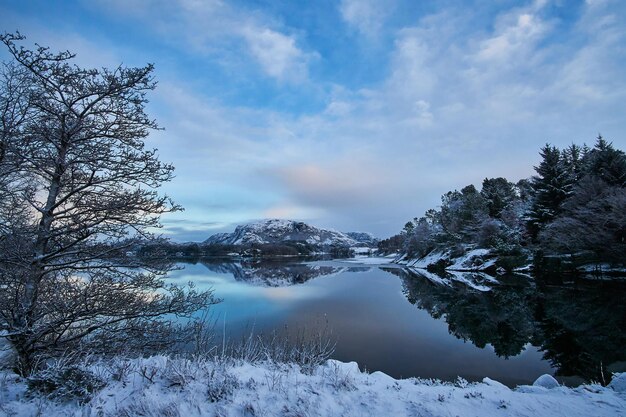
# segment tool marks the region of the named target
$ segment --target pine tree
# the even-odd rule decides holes
[[[585,154],[584,149],[574,143],[562,151],[562,159],[565,166],[572,182],[576,182],[581,179],[584,174],[584,168],[583,159]]]
[[[561,205],[568,197],[571,193],[572,187],[572,181],[559,149],[553,146],[547,144],[539,151],[543,161],[534,168],[538,175],[532,177],[531,182],[535,197],[529,215],[529,226],[532,237],[536,237],[539,230],[546,224],[553,220],[561,212]]]
[[[587,175],[597,176],[609,185],[614,185],[623,187],[626,186],[626,154],[622,151],[614,148],[611,142],[607,142],[600,134],[594,147],[584,158],[584,168]]]
[[[485,179],[482,184],[482,188],[480,193],[486,202],[490,217],[496,218],[500,218],[502,211],[510,205],[516,198],[515,190],[513,184],[509,182],[504,178],[500,177],[500,178]]]

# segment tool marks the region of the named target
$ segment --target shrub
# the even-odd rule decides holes
[[[224,369],[217,368],[210,371],[207,386],[207,397],[210,402],[216,402],[231,397],[235,390],[239,387],[239,383],[236,377]]]
[[[56,366],[56,364],[36,373],[29,377],[27,381],[29,390],[45,394],[51,397],[65,401],[77,400],[81,403],[85,403],[98,391],[106,386],[106,382],[101,378],[90,372],[75,365],[67,366]]]

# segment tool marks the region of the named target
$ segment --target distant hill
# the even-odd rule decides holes
[[[376,247],[378,243],[379,239],[370,233],[366,232],[346,232],[345,234],[349,237],[355,240],[361,244],[365,246],[372,247]]]
[[[139,245],[134,251],[141,256],[166,259],[171,258],[238,257],[310,256],[330,256],[334,258],[353,257],[355,253],[364,254],[376,248],[378,240],[369,233],[361,232],[344,233],[333,230],[320,228],[301,222],[289,220],[271,219],[237,226],[232,233],[219,233],[211,236],[203,242],[196,242],[176,243],[163,240],[145,245]]]
[[[375,245],[377,241],[371,234],[361,232],[343,233],[338,231],[314,227],[306,223],[289,220],[271,219],[237,226],[234,232],[214,234],[202,243],[206,245],[238,245],[242,246],[272,244],[285,244],[293,242],[302,242],[312,246],[324,248],[333,247],[353,247]]]

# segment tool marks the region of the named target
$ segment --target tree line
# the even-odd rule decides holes
[[[380,242],[379,250],[385,253],[402,252],[413,258],[424,256],[434,250],[448,250],[459,255],[471,248],[490,248],[499,258],[500,266],[509,269],[522,265],[533,259],[539,263],[547,256],[571,256],[589,262],[623,263],[626,258],[626,154],[599,135],[594,146],[572,144],[563,150],[548,144],[540,149],[541,161],[535,168],[536,176],[513,183],[504,178],[485,178],[480,191],[473,185],[445,193],[441,198],[441,205],[436,209],[429,209],[423,216],[407,222],[400,233]]]

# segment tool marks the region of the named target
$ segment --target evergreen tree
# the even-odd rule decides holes
[[[540,235],[542,247],[558,253],[575,253],[592,251],[598,261],[623,262],[626,258],[626,202],[626,188],[614,185],[610,185],[596,176],[587,176],[576,185],[574,194],[563,205],[563,213],[543,230]]]
[[[522,202],[527,203],[534,197],[534,191],[531,182],[527,179],[520,179],[515,186],[516,192],[519,198]]]
[[[485,199],[490,217],[497,218],[501,218],[501,212],[511,204],[516,198],[514,185],[506,180],[505,178],[500,177],[490,179],[486,178],[483,182],[480,194]]]
[[[442,196],[442,202],[440,218],[441,226],[448,236],[454,241],[458,241],[471,240],[471,236],[475,234],[476,229],[481,220],[487,216],[487,206],[485,200],[473,185],[469,185],[458,191],[448,192]]]
[[[538,175],[532,177],[531,182],[534,193],[534,200],[529,215],[529,226],[532,237],[536,237],[539,230],[546,224],[553,220],[561,212],[561,205],[571,193],[572,185],[572,181],[559,149],[553,146],[547,144],[541,149],[540,153],[542,160],[535,170]]]
[[[626,186],[626,156],[623,151],[614,148],[611,142],[607,142],[600,134],[594,147],[584,158],[584,168],[587,175],[597,176],[609,185],[614,185],[623,187]]]
[[[587,151],[576,144],[572,144],[567,148],[562,151],[562,159],[568,173],[572,182],[577,182],[584,174],[584,164],[583,160],[585,156]]]

